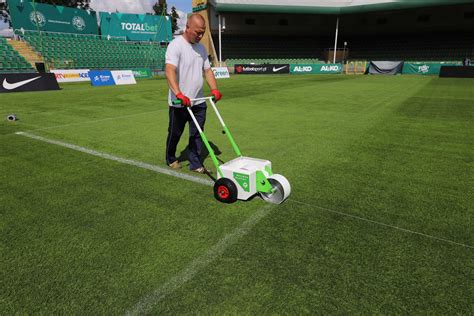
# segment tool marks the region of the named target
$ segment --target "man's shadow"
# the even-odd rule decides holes
[[[221,164],[225,162],[218,157],[223,153],[220,150],[213,142],[209,141],[209,143],[217,159]],[[184,161],[188,161],[188,152],[189,150],[187,145],[181,152],[177,160],[181,162]],[[209,157],[209,152],[206,146],[203,143],[203,145],[200,158],[201,163],[203,164],[205,160]]]

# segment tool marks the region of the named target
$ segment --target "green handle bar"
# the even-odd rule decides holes
[[[172,102],[173,105],[181,105],[182,103],[182,101],[178,99],[174,100]],[[212,99],[215,100],[215,98],[216,97],[212,96]]]

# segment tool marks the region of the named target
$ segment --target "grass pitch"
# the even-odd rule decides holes
[[[0,116],[16,113],[20,121],[0,123],[1,168],[0,225],[0,314],[26,313],[97,314],[149,313],[154,314],[202,313],[207,314],[398,313],[469,314],[473,311],[474,247],[473,223],[474,101],[473,80],[405,76],[237,76],[219,82],[224,98],[217,105],[244,155],[271,160],[274,171],[287,177],[292,185],[292,195],[283,205],[271,206],[258,199],[224,206],[213,199],[212,188],[18,135],[20,131],[128,159],[164,167],[164,148],[168,121],[166,80],[139,80],[138,85],[93,88],[86,84],[64,84],[61,91],[7,94],[0,97]],[[205,132],[223,162],[235,157],[210,107]],[[185,159],[187,138],[184,134],[178,152]],[[211,160],[205,152],[205,165],[211,167]]]

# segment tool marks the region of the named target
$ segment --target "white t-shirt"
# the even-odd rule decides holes
[[[174,39],[169,45],[166,52],[166,64],[170,64],[177,67],[177,79],[179,87],[182,93],[191,99],[203,97],[203,71],[211,68],[208,58],[206,49],[203,45],[198,43],[194,44],[189,43],[181,36]],[[168,102],[170,106],[183,107],[180,105],[173,105],[172,101],[177,100],[175,95],[170,89],[169,91]]]

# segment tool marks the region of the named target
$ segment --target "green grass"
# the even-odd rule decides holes
[[[473,81],[410,76],[257,76],[235,76],[218,82],[224,96],[218,107],[244,155],[272,160],[274,171],[287,177],[292,185],[292,197],[282,205],[270,207],[266,216],[209,260],[202,259],[229,234],[235,234],[245,221],[269,206],[259,199],[224,206],[213,199],[212,188],[16,135],[18,130],[134,160],[164,166],[164,146],[167,130],[166,80],[140,80],[138,85],[92,88],[87,84],[64,84],[61,91],[1,94],[0,116],[16,112],[19,122],[0,122],[1,169],[0,224],[0,314],[29,313],[56,314],[123,314],[170,282],[176,284],[145,311],[152,314],[301,314],[305,313],[332,314],[471,314],[473,309],[474,247],[473,221],[474,99]],[[210,107],[205,132],[223,160],[233,159],[233,153]],[[186,148],[187,136],[183,135],[178,154]],[[200,267],[179,281],[190,268]],[[209,156],[204,164],[212,166]]]

